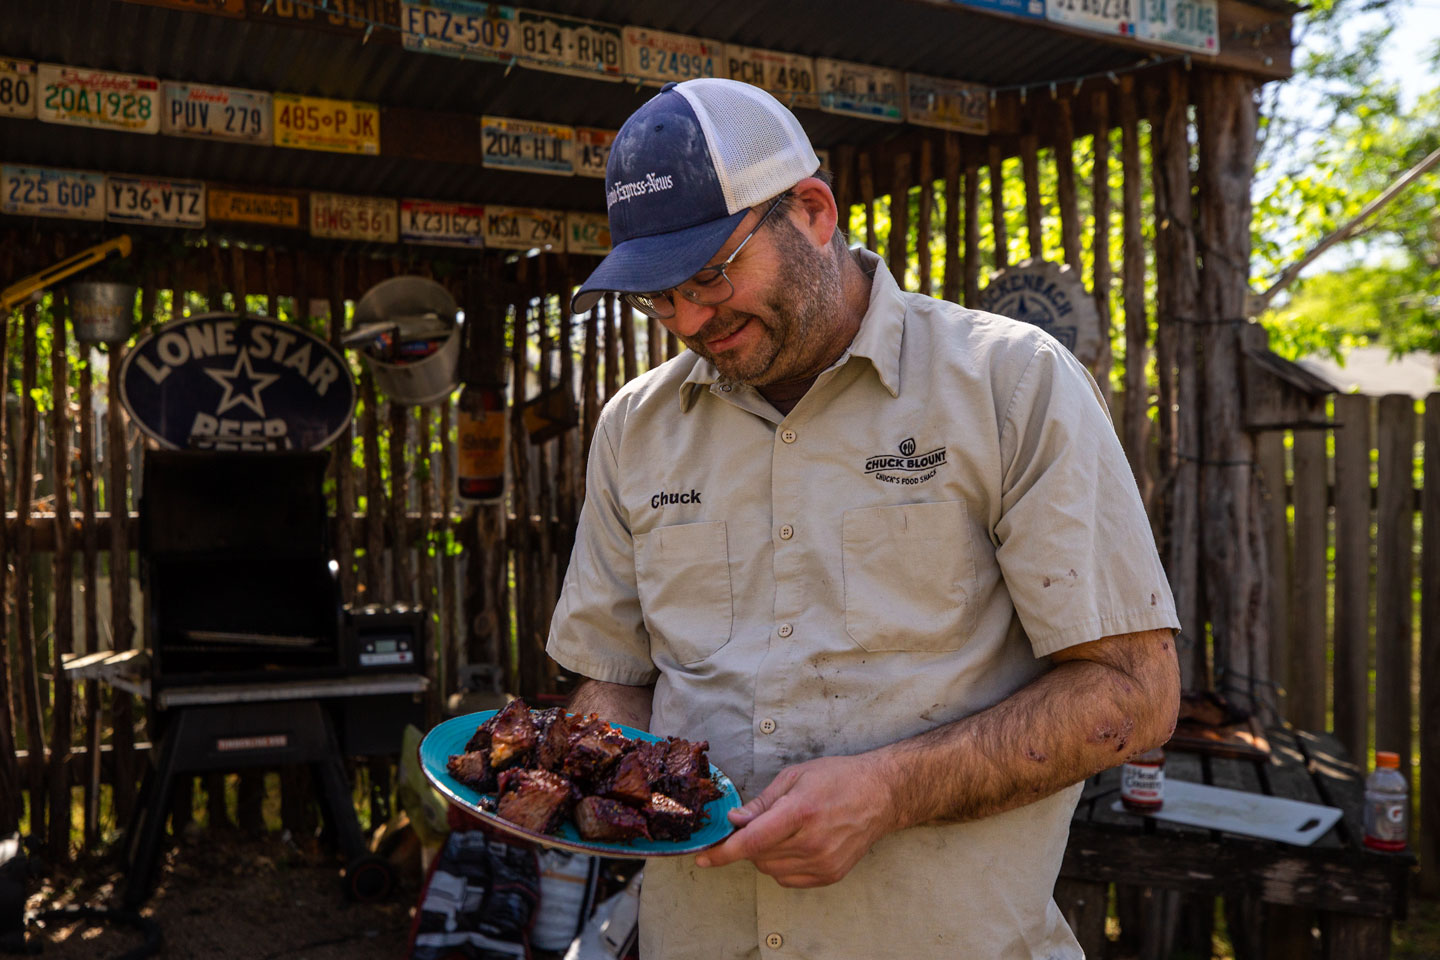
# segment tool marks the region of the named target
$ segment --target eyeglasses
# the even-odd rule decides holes
[[[675,316],[676,310],[673,294],[678,291],[684,298],[697,305],[712,306],[725,302],[734,295],[734,287],[726,271],[773,212],[789,194],[776,197],[757,223],[728,257],[721,263],[705,267],[684,283],[668,290],[644,293],[623,293],[623,300],[649,318],[664,320]]]

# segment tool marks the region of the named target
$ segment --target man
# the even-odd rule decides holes
[[[1034,327],[900,290],[874,254],[846,250],[834,199],[799,122],[767,93],[736,81],[700,80],[667,86],[627,121],[611,149],[606,186],[614,248],[576,295],[577,312],[613,290],[683,339],[687,352],[630,383],[605,406],[592,443],[585,509],[547,649],[556,662],[585,678],[572,707],[659,733],[709,741],[711,760],[733,779],[745,800],[731,837],[697,857],[649,860],[642,892],[642,958],[1080,958],[1081,952],[1051,897],[1081,779],[1168,739],[1179,703],[1173,603],[1132,477],[1092,379],[1063,347]]]

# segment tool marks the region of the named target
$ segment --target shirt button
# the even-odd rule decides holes
[[[783,638],[789,638],[793,632],[793,627],[787,623],[780,626],[777,631],[778,635]]]
[[[794,443],[797,438],[796,432],[790,429],[787,429],[781,432],[781,437],[784,443],[789,444]]]
[[[731,392],[732,388],[730,384],[725,384],[720,387],[721,391],[726,393]]]
[[[779,535],[782,540],[788,540],[792,538],[794,534],[794,527],[788,524],[784,524],[779,529]]]
[[[766,946],[772,949],[780,949],[783,944],[783,937],[778,933],[771,933],[766,936],[765,941]]]
[[[766,718],[760,721],[759,726],[760,731],[765,734],[771,734],[776,730],[777,724],[772,718]]]

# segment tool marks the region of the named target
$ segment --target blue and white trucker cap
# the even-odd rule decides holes
[[[811,143],[795,116],[770,94],[750,84],[726,79],[698,79],[666,85],[627,120],[614,139],[608,159],[605,191],[613,248],[580,288],[572,302],[572,312],[585,313],[607,292],[652,292],[676,286],[708,264],[751,207],[780,194],[816,172],[820,164]]]

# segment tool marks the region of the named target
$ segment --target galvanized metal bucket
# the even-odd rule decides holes
[[[88,343],[126,341],[132,336],[134,324],[134,307],[137,285],[109,282],[72,282],[67,288],[70,303],[72,324],[77,340]]]
[[[423,357],[402,362],[394,362],[374,349],[361,348],[360,353],[370,368],[379,389],[402,403],[423,405],[441,402],[456,389],[461,340],[457,318],[458,308],[453,298],[440,284],[426,278],[403,276],[384,281],[367,292],[356,306],[351,332],[343,339],[347,345],[359,346],[377,334],[394,343],[421,340],[428,341],[434,350]]]

